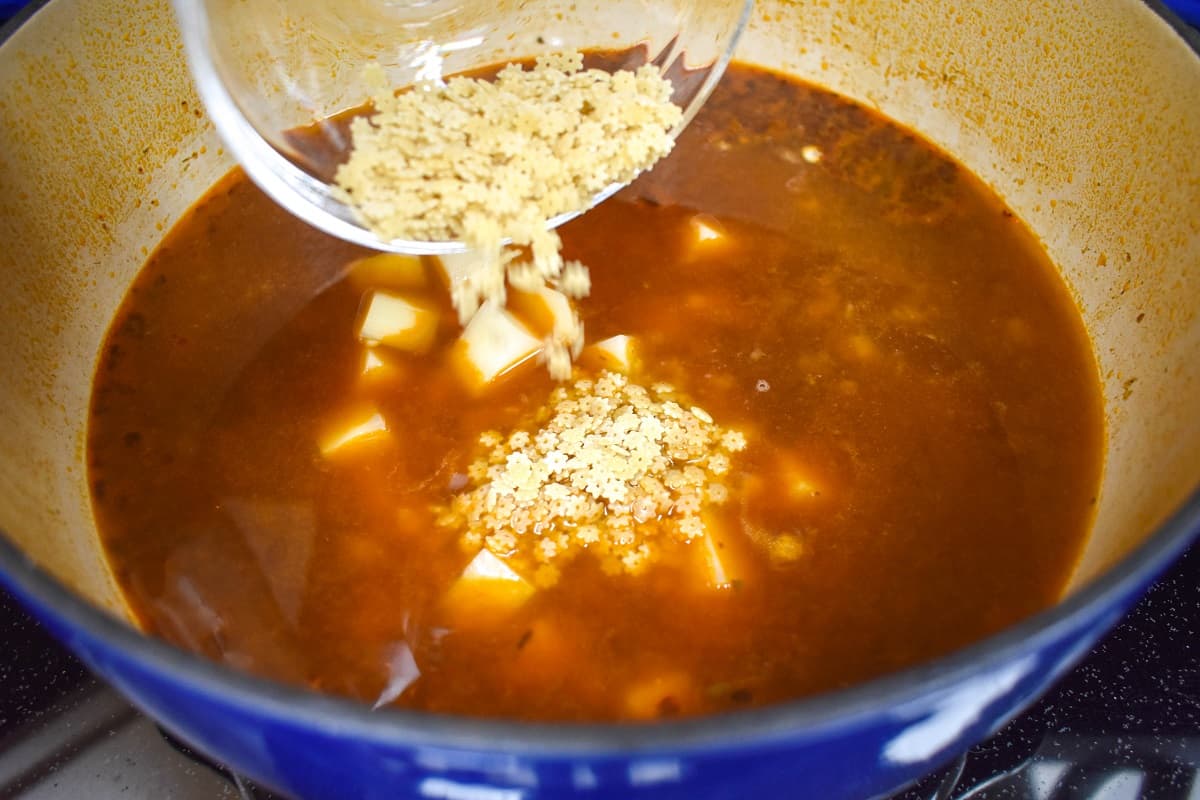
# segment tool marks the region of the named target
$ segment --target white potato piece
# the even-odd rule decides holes
[[[536,355],[542,349],[542,342],[512,315],[495,303],[488,301],[483,304],[472,318],[455,344],[452,360],[467,387],[474,392],[483,391],[497,380]]]
[[[415,353],[423,353],[429,350],[433,343],[437,332],[438,312],[421,302],[404,296],[374,289],[365,295],[359,312],[358,335],[361,340],[371,345],[380,345]]]
[[[364,290],[377,288],[399,290],[425,289],[428,285],[427,271],[419,256],[393,253],[377,253],[352,262],[348,270],[348,279],[356,286]]]
[[[585,347],[580,357],[580,362],[587,366],[629,374],[633,370],[635,355],[635,341],[633,337],[626,335],[617,335],[599,341]]]
[[[498,580],[514,582],[527,583],[510,567],[489,550],[483,548],[469,563],[460,576],[460,581],[485,580]]]
[[[381,439],[389,435],[386,421],[378,411],[371,407],[358,408],[346,413],[335,423],[329,426],[319,438],[318,447],[323,456],[329,457],[347,450],[352,445],[357,445],[369,441]]]
[[[375,384],[394,381],[402,377],[405,371],[404,365],[384,351],[384,347],[377,346],[373,347],[364,347],[358,379],[365,384]]]
[[[570,299],[561,292],[544,286],[533,292],[514,290],[509,292],[506,307],[518,317],[537,335],[544,337],[574,330],[576,324],[574,311]]]
[[[387,369],[388,365],[376,352],[373,348],[366,348],[364,356],[361,371],[361,375],[370,375]]]
[[[778,474],[782,484],[783,496],[796,503],[806,503],[821,497],[825,490],[824,481],[817,477],[809,467],[805,466],[801,458],[791,453],[785,452],[778,456]]]
[[[722,224],[713,216],[706,214],[697,214],[690,219],[687,227],[688,237],[684,246],[685,258],[689,260],[698,260],[724,251],[731,245],[732,239]]]
[[[443,597],[442,607],[456,625],[489,624],[509,615],[532,597],[536,590],[534,586],[523,578],[489,550],[483,548],[468,564]]]
[[[748,579],[754,572],[746,541],[740,534],[731,531],[717,522],[709,515],[705,515],[705,535],[691,544],[695,554],[698,585],[709,591],[730,591]]]
[[[441,268],[441,277],[448,288],[467,279],[479,268],[480,262],[479,254],[470,251],[459,253],[447,254],[439,256],[437,261]]]

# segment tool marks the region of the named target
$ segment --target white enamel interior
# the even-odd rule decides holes
[[[1075,293],[1092,336],[1105,390],[1109,451],[1094,535],[1076,573],[1075,587],[1096,575],[1138,543],[1200,483],[1200,68],[1200,61],[1171,28],[1137,0],[900,2],[894,0],[760,0],[739,57],[791,72],[871,105],[933,139],[996,188],[1042,239]],[[131,279],[164,232],[231,163],[193,93],[167,0],[53,0],[0,48],[0,272],[7,283],[0,304],[0,527],[34,559],[91,600],[121,615],[125,609],[98,546],[88,496],[83,447],[90,380],[106,327]]]

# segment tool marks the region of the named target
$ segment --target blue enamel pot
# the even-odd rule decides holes
[[[268,787],[298,798],[451,798],[459,800],[528,800],[565,796],[685,798],[868,798],[891,792],[951,759],[1017,714],[1085,654],[1195,535],[1200,523],[1200,65],[1196,39],[1161,8],[1133,0],[1103,0],[1079,8],[1054,0],[967,0],[921,3],[760,0],[738,57],[791,73],[868,103],[944,147],[991,185],[1039,236],[1077,299],[1103,376],[1108,450],[1093,532],[1061,602],[1043,613],[947,657],[854,688],[762,710],[656,725],[530,725],[368,708],[243,675],[144,636],[134,628],[97,541],[83,459],[90,381],[106,326],[146,254],[195,199],[232,165],[193,90],[166,0],[53,0],[7,26],[0,50],[0,264],[5,283],[0,305],[0,577],[3,583],[96,672],[180,738]]]

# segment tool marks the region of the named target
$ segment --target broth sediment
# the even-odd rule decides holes
[[[735,64],[669,158],[619,195],[561,229],[565,255],[591,267],[592,294],[580,307],[590,342],[625,333],[638,341],[644,383],[671,383],[725,427],[745,432],[748,446],[736,461],[741,493],[721,513],[736,534],[746,576],[717,592],[697,583],[683,561],[659,564],[638,575],[608,575],[592,559],[573,559],[557,582],[498,619],[454,619],[443,598],[471,556],[434,518],[474,456],[481,431],[509,431],[546,402],[554,382],[533,368],[477,398],[465,392],[442,355],[456,334],[455,314],[436,290],[426,298],[441,314],[435,349],[425,357],[390,356],[391,377],[363,382],[353,323],[364,288],[347,279],[324,288],[325,276],[366,253],[309,229],[277,208],[237,171],[222,181],[173,229],[139,277],[112,327],[96,378],[88,446],[95,511],[118,580],[147,630],[234,666],[338,694],[436,711],[529,719],[600,720],[718,712],[836,689],[938,655],[992,633],[1056,601],[1087,533],[1102,460],[1102,421],[1096,369],[1077,310],[1033,236],[978,180],[919,138],[853,103],[778,75]],[[319,431],[354,403],[372,403],[390,425],[387,440],[331,460],[318,449]],[[795,544],[787,559],[763,545],[786,534]],[[697,224],[721,234],[700,242]]]

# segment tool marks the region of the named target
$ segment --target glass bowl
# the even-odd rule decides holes
[[[461,243],[379,239],[336,197],[330,182],[338,158],[344,158],[348,146],[346,126],[337,119],[367,103],[372,91],[363,76],[369,62],[381,65],[392,85],[400,87],[486,66],[567,50],[618,52],[617,67],[634,68],[649,58],[674,83],[673,99],[684,111],[672,135],[676,136],[698,111],[722,74],[750,14],[753,0],[440,0],[173,0],[197,89],[218,132],[252,180],[281,205],[314,226],[342,239],[377,249],[418,254],[444,254],[465,250]],[[613,184],[593,197],[593,206],[622,187]],[[317,136],[291,137],[287,132],[308,126]],[[579,214],[571,211],[548,222],[553,227]]]

